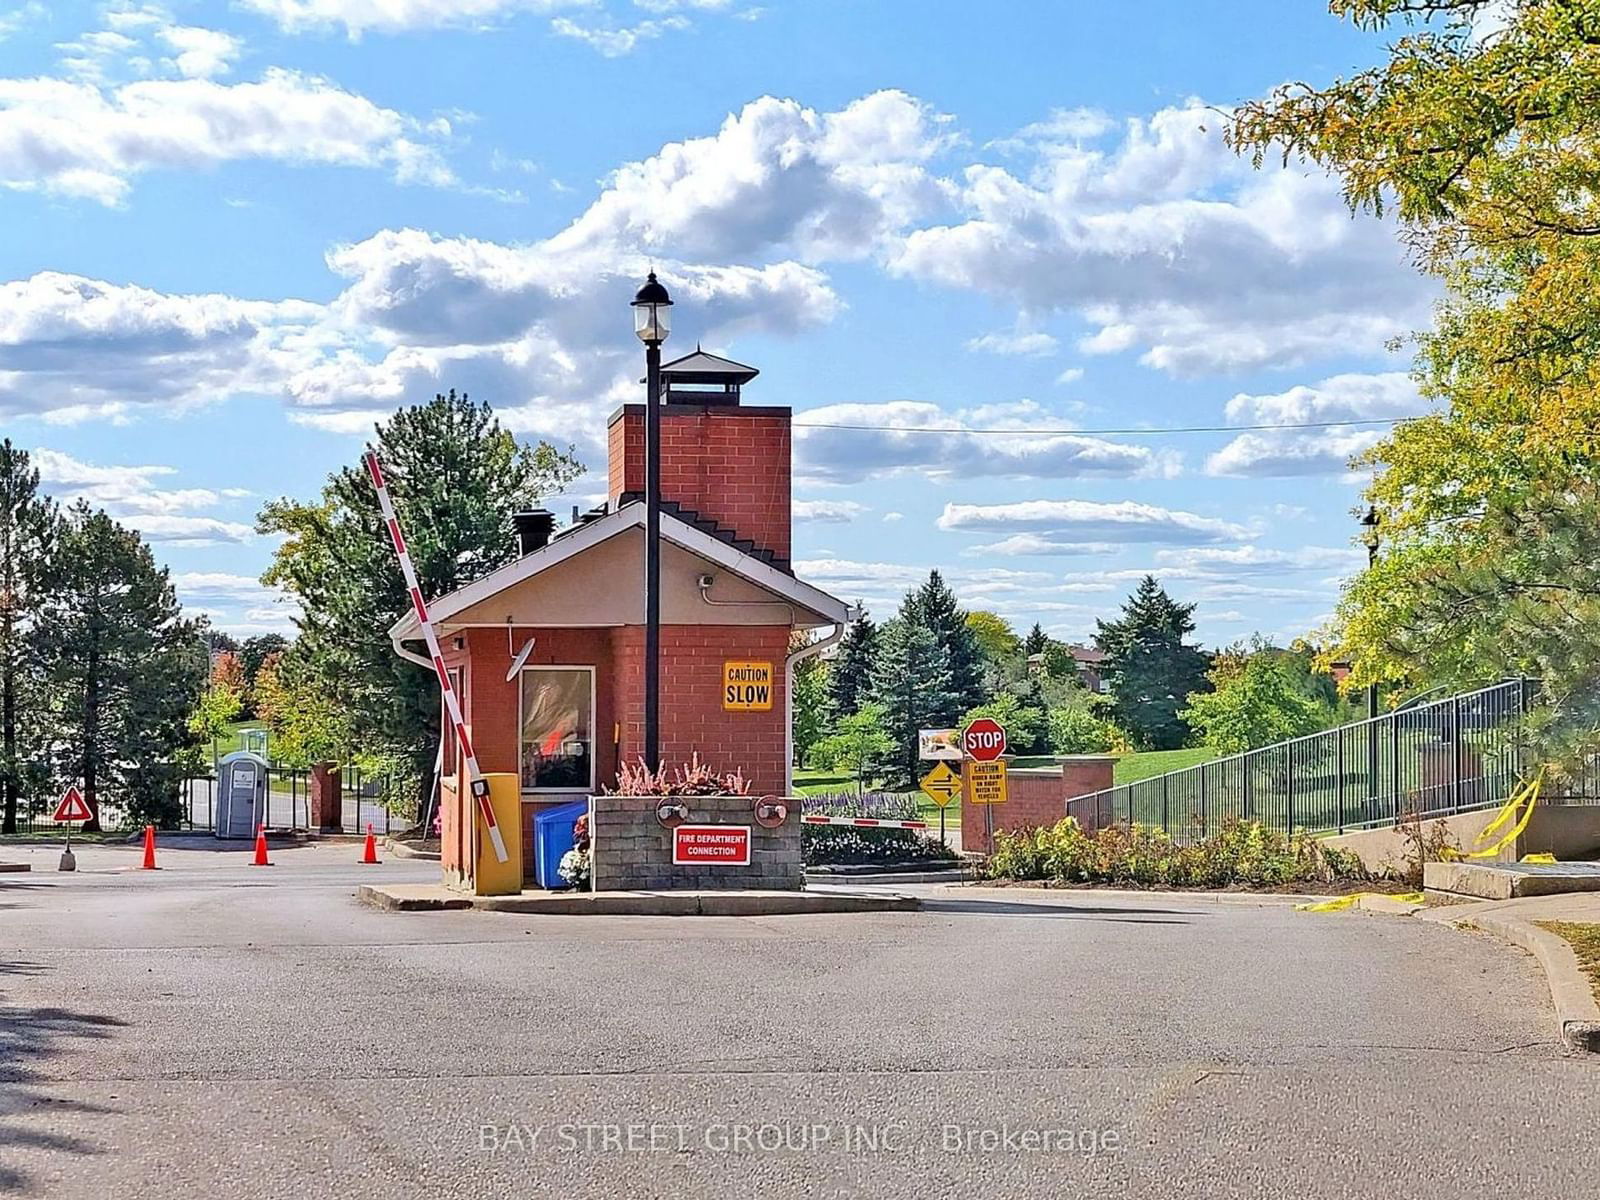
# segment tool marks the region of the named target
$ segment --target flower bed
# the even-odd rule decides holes
[[[955,857],[946,847],[914,830],[857,828],[838,826],[801,825],[802,854],[805,865],[889,863],[947,860]],[[849,816],[889,820],[921,820],[915,796],[893,793],[837,793],[802,797],[803,815]]]

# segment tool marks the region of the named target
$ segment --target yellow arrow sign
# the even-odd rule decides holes
[[[941,761],[920,781],[921,790],[939,807],[946,807],[960,798],[962,790],[962,778],[945,763]]]

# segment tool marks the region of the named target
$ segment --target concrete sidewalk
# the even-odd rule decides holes
[[[406,912],[475,909],[482,911],[548,915],[745,916],[902,911],[918,909],[920,901],[913,896],[876,889],[851,891],[831,886],[798,891],[714,890],[584,892],[525,891],[514,896],[472,896],[432,884],[375,884],[358,887],[357,898],[362,902],[385,910]]]
[[[1600,893],[1573,893],[1450,905],[1418,911],[1419,919],[1487,931],[1529,951],[1543,967],[1551,991],[1560,1039],[1569,1049],[1600,1053],[1600,1011],[1591,982],[1580,967],[1571,945],[1558,935],[1538,927],[1537,922],[1554,921],[1600,924]]]

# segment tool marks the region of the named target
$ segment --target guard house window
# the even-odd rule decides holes
[[[453,785],[458,765],[458,740],[451,723],[447,706],[441,705],[441,744],[442,748],[441,769],[441,777]],[[447,673],[452,687],[465,713],[466,700],[463,693],[464,681],[464,668],[450,668]]]
[[[520,756],[522,790],[593,790],[593,700],[594,676],[591,668],[559,667],[526,668],[521,674],[521,725]]]

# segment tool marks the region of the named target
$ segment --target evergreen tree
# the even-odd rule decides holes
[[[1044,653],[1051,641],[1043,630],[1040,624],[1036,622],[1029,631],[1023,642],[1023,654],[1027,656]]]
[[[158,568],[139,536],[81,502],[72,511],[49,569],[35,627],[46,682],[65,749],[60,764],[66,780],[79,782],[92,817],[84,829],[98,830],[101,795],[113,793],[130,819],[162,823],[176,815],[177,793],[172,761],[186,741],[186,719],[207,678],[208,663],[198,623],[184,619],[166,568]]]
[[[260,532],[287,535],[262,581],[284,587],[300,601],[299,636],[282,663],[297,678],[313,680],[335,707],[348,715],[350,734],[367,749],[405,757],[419,777],[431,769],[439,734],[440,687],[433,675],[394,655],[386,631],[409,608],[402,576],[380,516],[376,496],[364,466],[357,462],[331,474],[318,503],[303,504],[284,499],[268,504],[257,521]],[[524,447],[495,418],[491,409],[453,391],[425,405],[403,409],[376,428],[375,444],[425,597],[432,599],[456,590],[512,560],[517,554],[511,516],[563,487],[582,471],[575,458],[545,443]]]
[[[1207,655],[1182,640],[1194,630],[1194,605],[1178,605],[1151,576],[1146,575],[1125,605],[1119,620],[1098,623],[1097,646],[1108,656],[1103,668],[1110,687],[1115,721],[1141,745],[1155,750],[1182,747],[1190,732],[1179,713],[1188,706],[1190,694],[1211,690],[1206,675]]]
[[[850,626],[842,639],[831,662],[828,677],[828,706],[834,720],[839,720],[856,712],[868,699],[872,686],[873,668],[878,649],[879,628],[864,614],[860,619]]]
[[[948,657],[930,629],[921,621],[915,594],[907,596],[896,619],[888,623],[881,631],[871,699],[883,709],[883,727],[895,746],[889,761],[893,772],[892,783],[909,787],[918,775],[918,730],[949,727],[962,709],[950,686]]]
[[[32,706],[24,704],[26,686],[24,657],[28,642],[27,628],[38,601],[38,581],[55,543],[59,520],[54,504],[38,494],[39,472],[30,467],[29,455],[6,440],[0,444],[0,805],[0,833],[15,834],[24,770],[19,754],[19,734]]]
[[[946,659],[945,667],[951,704],[943,719],[947,724],[953,722],[960,713],[983,702],[987,698],[983,678],[983,661],[976,636],[968,624],[966,612],[960,609],[953,594],[936,568],[930,572],[928,580],[909,597],[912,608],[911,619],[917,620],[929,630]]]

